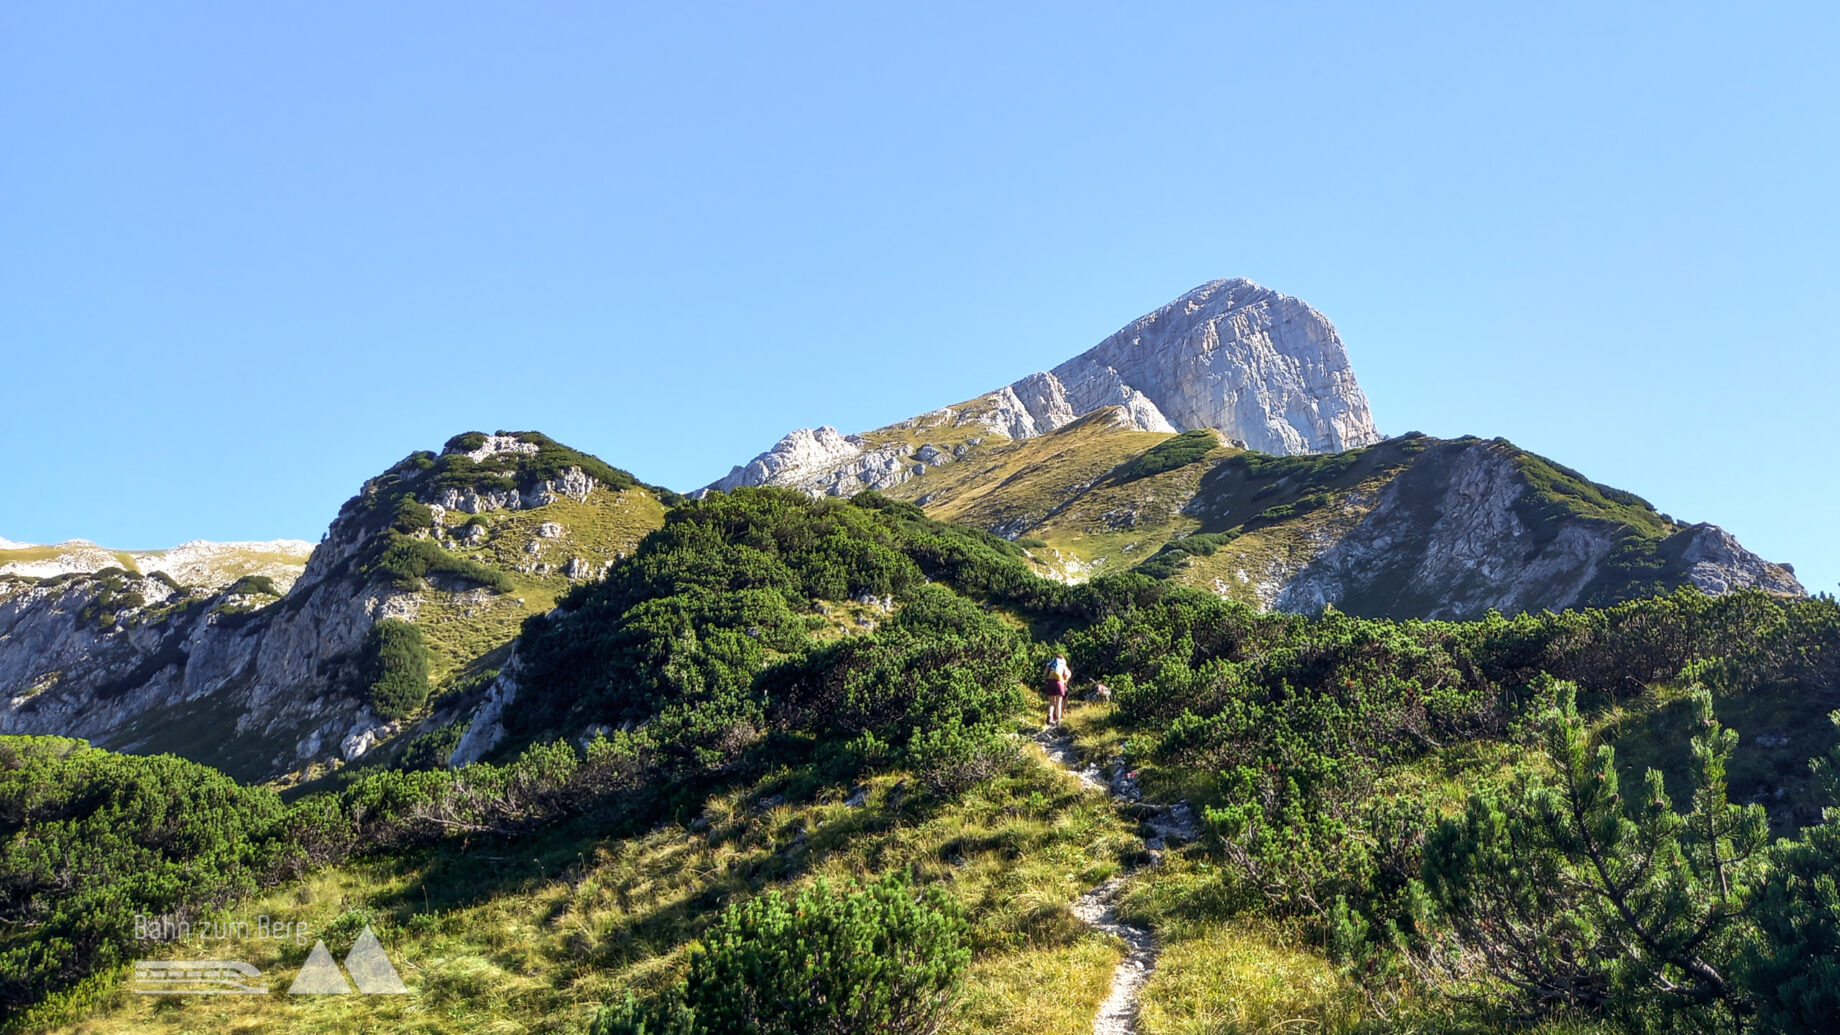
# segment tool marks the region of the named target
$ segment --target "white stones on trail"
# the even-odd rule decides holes
[[[1095,930],[1118,937],[1128,945],[1127,955],[1115,968],[1110,988],[1095,1017],[1093,1035],[1135,1035],[1140,993],[1155,966],[1160,948],[1154,935],[1144,928],[1122,922],[1116,916],[1115,901],[1125,885],[1125,877],[1116,877],[1083,894],[1070,908],[1075,917]]]
[[[1120,875],[1082,894],[1069,909],[1076,918],[1095,930],[1124,940],[1128,952],[1114,970],[1110,989],[1094,1020],[1093,1035],[1137,1035],[1136,1021],[1142,989],[1155,967],[1161,947],[1150,930],[1119,920],[1115,903],[1125,887],[1126,877]],[[1115,800],[1139,806],[1143,798],[1134,773],[1127,770],[1121,758],[1112,759],[1109,776],[1096,765],[1081,762],[1071,736],[1060,726],[1043,728],[1033,739],[1056,765],[1073,774],[1087,789],[1104,792]],[[1153,817],[1143,822],[1155,833],[1144,842],[1155,863],[1166,844],[1196,840],[1200,830],[1191,807],[1184,801],[1174,805],[1155,808]]]

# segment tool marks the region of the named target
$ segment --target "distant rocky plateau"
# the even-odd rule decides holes
[[[196,539],[165,550],[118,550],[105,548],[85,539],[73,539],[54,545],[20,543],[0,538],[0,574],[44,578],[75,573],[93,573],[113,566],[136,574],[162,572],[180,583],[206,589],[223,588],[251,574],[270,578],[283,588],[292,584],[304,569],[316,544],[300,540],[282,539],[257,542],[214,542]]]

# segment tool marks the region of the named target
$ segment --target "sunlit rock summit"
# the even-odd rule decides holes
[[[1371,445],[1381,440],[1338,333],[1327,318],[1303,302],[1240,278],[1209,282],[1133,322],[1085,352],[1048,371],[1035,373],[970,401],[864,434],[844,435],[829,427],[795,430],[766,452],[707,487],[723,491],[746,485],[782,485],[817,494],[846,495],[869,488],[885,489],[956,456],[941,443],[957,438],[957,456],[987,436],[1021,440],[1052,432],[1105,407],[1121,407],[1122,420],[1138,430],[1164,432],[1213,429],[1241,447],[1279,456],[1335,452]]]

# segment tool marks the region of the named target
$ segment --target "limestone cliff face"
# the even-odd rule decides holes
[[[1105,406],[1121,406],[1137,428],[1150,431],[1177,431],[1212,428],[1254,450],[1277,455],[1336,452],[1368,445],[1381,440],[1336,330],[1324,316],[1304,303],[1241,278],[1208,282],[1127,326],[1087,352],[1045,373],[1031,375],[986,397],[994,407],[979,420],[1013,439],[1042,434]]]
[[[1580,516],[1537,534],[1525,519],[1529,486],[1513,454],[1498,443],[1471,441],[1436,446],[1385,487],[1372,507],[1352,522],[1326,522],[1312,549],[1298,552],[1275,581],[1280,587],[1266,602],[1280,610],[1313,612],[1328,604],[1359,614],[1457,619],[1477,618],[1492,609],[1508,614],[1602,604],[1689,583],[1714,595],[1748,587],[1796,597],[1805,592],[1788,567],[1763,560],[1711,524],[1677,525],[1650,548],[1662,564],[1658,583],[1646,582],[1617,566],[1617,554],[1628,547],[1625,527]]]
[[[183,609],[161,613],[179,592],[158,578],[85,576],[54,584],[6,583],[0,595],[0,732],[72,735],[121,751],[186,749],[183,753],[246,777],[271,776],[339,755],[343,740],[384,725],[353,690],[360,647],[369,628],[382,616],[413,617],[418,596],[392,589],[384,582],[335,571],[362,545],[336,525],[285,598],[272,602],[222,594],[194,598]],[[145,602],[116,611],[114,621],[104,624],[93,605],[125,594]]]
[[[941,441],[958,441],[949,457],[963,454],[963,429],[970,427],[1015,441],[1045,434],[1101,409],[1117,406],[1125,421],[1139,430],[1167,432],[1212,428],[1248,448],[1277,455],[1334,452],[1370,445],[1381,440],[1334,325],[1307,304],[1240,278],[1207,283],[1115,333],[1090,350],[1046,372],[1035,373],[971,401],[929,415],[863,435],[844,436],[829,427],[794,431],[769,450],[706,488],[724,491],[746,485],[778,485],[820,494],[847,495],[869,488],[886,489],[925,471],[919,451],[945,452],[941,443],[910,444],[911,435],[897,434],[923,422],[939,432]]]
[[[694,494],[699,497],[708,491],[726,491],[745,486],[770,485],[796,489],[815,496],[848,496],[860,491],[889,489],[925,472],[929,467],[952,462],[979,440],[959,444],[953,451],[928,442],[917,446],[899,439],[878,444],[864,435],[842,435],[830,426],[813,429],[799,429],[786,436],[769,451]],[[924,417],[882,430],[891,431],[912,427]],[[956,416],[955,411],[943,409],[925,417]]]
[[[1437,452],[1390,482],[1371,508],[1352,524],[1317,541],[1315,551],[1298,555],[1290,571],[1268,573],[1281,588],[1267,602],[1275,609],[1313,613],[1329,603],[1356,613],[1447,618],[1476,618],[1492,608],[1510,614],[1546,608],[1559,609],[1576,604],[1616,544],[1616,529],[1582,522],[1565,524],[1551,540],[1537,544],[1514,506],[1528,488],[1512,461],[1481,442]]]
[[[844,495],[870,488],[882,488],[898,483],[909,475],[907,459],[914,452],[913,447],[900,442],[873,447],[862,435],[842,435],[834,428],[826,426],[815,429],[798,429],[784,437],[773,448],[709,486],[707,490],[726,491],[749,485],[776,485],[801,489],[815,495]]]
[[[1700,523],[1690,527],[1681,556],[1687,565],[1687,576],[1696,587],[1707,593],[1718,594],[1744,589],[1758,589],[1782,595],[1803,595],[1805,591],[1789,565],[1766,562],[1744,547],[1728,531],[1708,523]]]

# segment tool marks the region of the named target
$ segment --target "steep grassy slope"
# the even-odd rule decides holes
[[[1002,442],[1008,440],[979,425],[965,421],[967,404],[959,404],[903,421],[861,435],[865,445],[872,448],[898,443],[916,448],[929,443],[951,452],[962,446],[969,449],[988,443]]]
[[[438,687],[449,686],[490,669],[529,615],[547,612],[573,584],[603,572],[614,560],[630,554],[644,536],[662,525],[665,509],[655,493],[638,487],[615,491],[598,485],[579,500],[565,498],[533,510],[487,512],[473,520],[484,530],[478,544],[462,544],[457,553],[507,577],[511,588],[498,593],[461,589],[426,591],[414,621],[422,628],[431,652],[431,681]],[[577,575],[567,574],[574,564]]]
[[[995,532],[1028,547],[1039,571],[1065,579],[1134,569],[1262,607],[1313,611],[1327,604],[1364,615],[1451,617],[1613,603],[1693,583],[1716,593],[1751,585],[1790,595],[1801,591],[1789,570],[1751,556],[1716,528],[1679,523],[1634,495],[1599,483],[1502,440],[1439,440],[1412,434],[1341,454],[1272,457],[1202,441],[1209,431],[1169,437],[1121,426],[1117,410],[1104,410],[1036,439],[983,445],[892,488],[889,494],[924,505],[930,514]]]
[[[1123,570],[1155,553],[1168,539],[1199,527],[1200,522],[1182,513],[1207,462],[1233,453],[1208,431],[1210,442],[1197,457],[1184,451],[1186,463],[1153,472],[1130,472],[1126,469],[1175,437],[1118,424],[1115,410],[1107,408],[1043,436],[1015,442],[997,441],[892,489],[890,496],[920,503],[931,516],[984,529],[1022,542],[1042,573],[1073,579]]]

